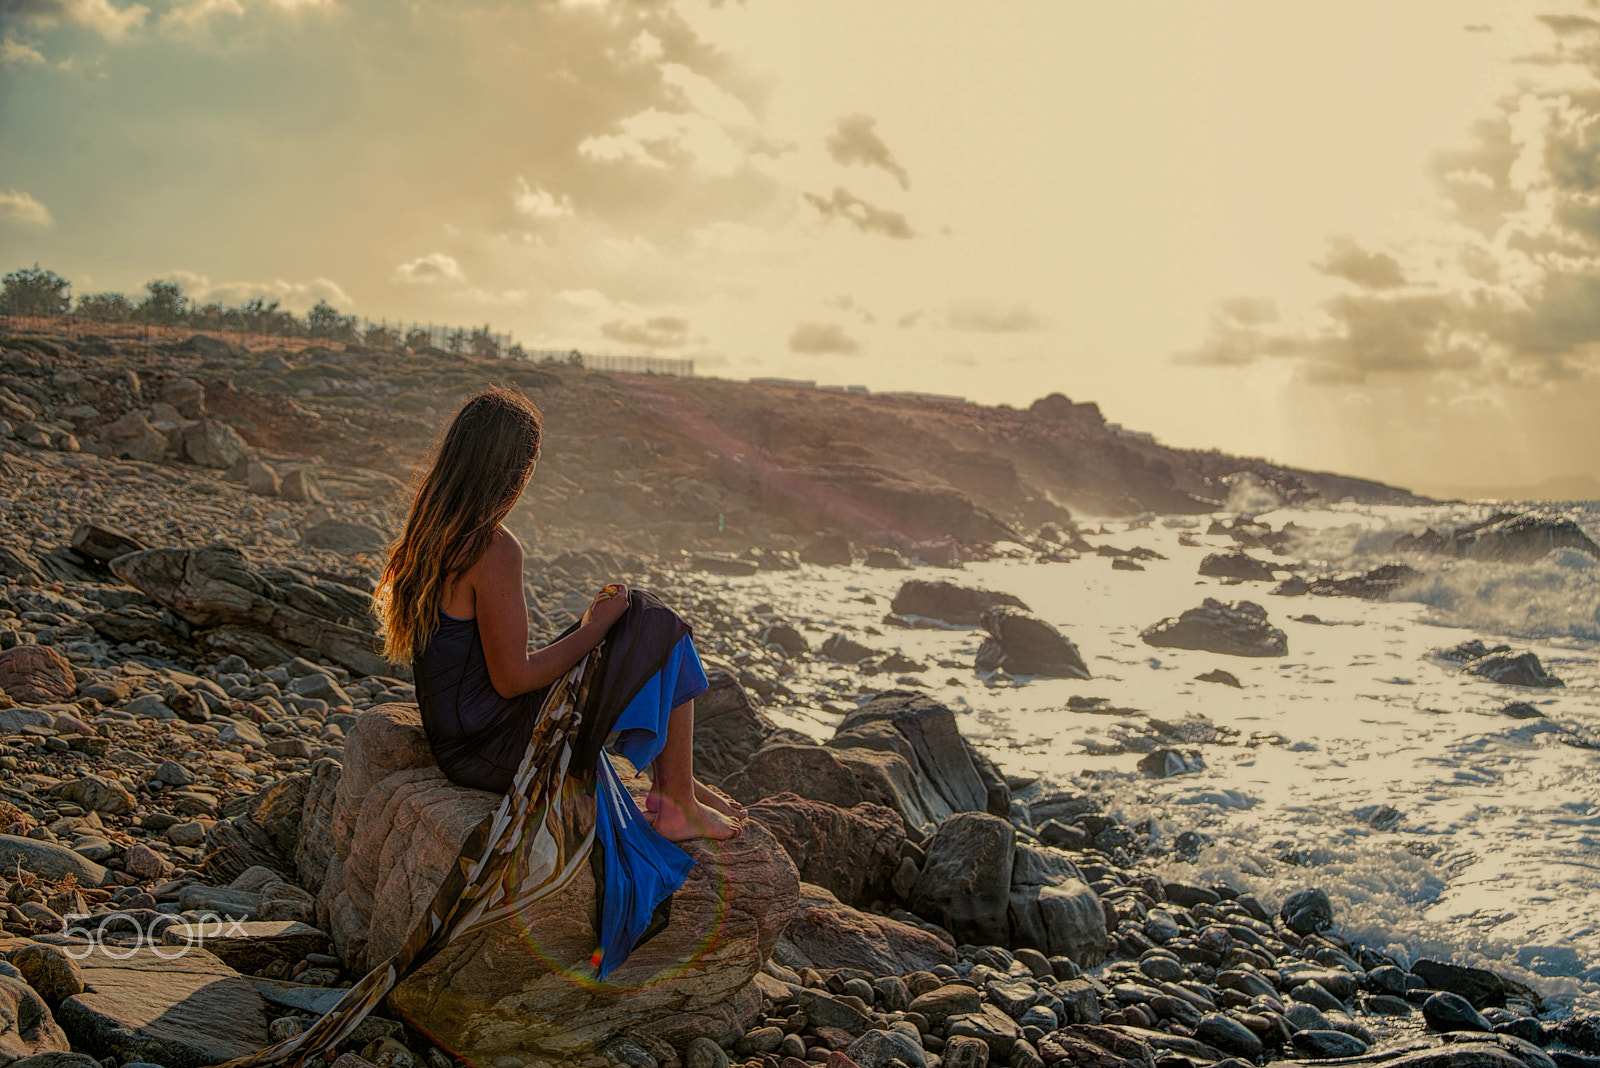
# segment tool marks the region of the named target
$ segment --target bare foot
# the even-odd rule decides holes
[[[695,798],[703,805],[709,806],[730,817],[741,817],[745,811],[744,806],[719,790],[695,780]]]
[[[743,832],[736,819],[694,799],[687,807],[654,792],[647,800],[647,817],[656,831],[670,841],[681,842],[699,838],[718,840],[729,840]]]

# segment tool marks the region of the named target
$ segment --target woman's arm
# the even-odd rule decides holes
[[[528,653],[528,619],[522,577],[523,556],[519,543],[504,530],[496,536],[482,559],[464,576],[472,583],[476,616],[490,680],[496,692],[506,699],[538,689],[555,681],[598,644],[627,606],[626,592],[598,605],[590,622],[553,644]]]

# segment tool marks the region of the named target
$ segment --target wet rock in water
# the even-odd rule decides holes
[[[868,549],[863,562],[865,566],[878,569],[899,570],[910,569],[910,565],[897,550],[883,548]]]
[[[1516,719],[1524,719],[1543,718],[1545,714],[1532,705],[1526,702],[1511,702],[1500,710],[1502,715]]]
[[[848,566],[854,561],[849,541],[841,535],[830,535],[818,538],[799,551],[799,558],[803,563],[834,566]]]
[[[760,568],[759,563],[752,559],[741,558],[725,552],[704,551],[693,554],[689,565],[692,569],[715,574],[734,576],[746,576],[755,574]]]
[[[986,609],[982,616],[982,622],[989,635],[979,647],[974,665],[980,670],[1004,670],[1012,674],[1087,679],[1091,676],[1077,648],[1049,623],[1005,605]]]
[[[1347,596],[1370,600],[1382,600],[1420,577],[1420,573],[1404,564],[1392,563],[1380,566],[1362,574],[1341,577],[1333,576],[1320,577],[1310,581],[1304,592],[1321,596]]]
[[[1508,995],[1524,998],[1537,1005],[1537,996],[1530,990],[1486,969],[1458,965],[1423,957],[1413,964],[1411,971],[1430,987],[1464,997],[1476,1008],[1505,1006]]]
[[[1368,1052],[1368,1044],[1356,1037],[1337,1030],[1324,1029],[1296,1030],[1292,1040],[1296,1049],[1307,1057],[1318,1059],[1328,1059],[1359,1056]]]
[[[1398,551],[1435,553],[1481,560],[1528,562],[1537,560],[1558,549],[1573,549],[1600,560],[1600,549],[1572,519],[1533,514],[1498,513],[1484,522],[1457,529],[1447,534],[1429,529],[1420,534],[1404,536],[1396,541],[1394,548]]]
[[[1144,566],[1130,559],[1119,557],[1111,559],[1111,569],[1115,570],[1132,571],[1142,571],[1146,570]]]
[[[387,547],[389,538],[383,531],[366,524],[329,519],[314,525],[304,531],[301,540],[302,547],[324,549],[345,555],[382,553]]]
[[[64,701],[71,697],[76,686],[71,665],[65,657],[53,647],[34,644],[21,644],[0,651],[0,689],[17,702],[46,704]]]
[[[1332,925],[1333,917],[1332,904],[1326,892],[1320,888],[1305,888],[1288,896],[1280,909],[1280,917],[1291,930],[1300,935],[1309,935]]]
[[[1488,1032],[1492,1030],[1490,1025],[1465,997],[1450,992],[1440,992],[1429,997],[1422,1005],[1423,1016],[1431,1030],[1442,1032],[1471,1031]]]
[[[1027,611],[1027,607],[1020,599],[1005,593],[962,587],[949,582],[913,580],[903,584],[892,601],[891,611],[901,615],[917,615],[963,625],[978,625],[985,611],[996,606],[1011,606]]]
[[[1469,674],[1483,677],[1500,684],[1540,688],[1557,688],[1566,686],[1564,681],[1546,672],[1537,655],[1530,651],[1518,655],[1502,654],[1493,654],[1471,661],[1465,670]]]
[[[1169,618],[1151,626],[1139,634],[1142,640],[1151,646],[1202,650],[1230,655],[1261,657],[1286,655],[1288,651],[1284,632],[1268,624],[1265,610],[1253,602],[1241,601],[1234,604],[1224,604],[1212,598],[1206,598],[1202,606],[1184,611],[1176,620]]]
[[[1222,669],[1215,669],[1209,672],[1196,676],[1195,680],[1226,685],[1236,688],[1242,688],[1242,684],[1236,676]]]
[[[396,1010],[424,1024],[440,1043],[480,1062],[517,1051],[566,1061],[594,1049],[623,1031],[680,1044],[700,1035],[734,1039],[760,1014],[760,996],[748,985],[798,908],[798,881],[793,864],[762,823],[747,820],[743,834],[729,841],[684,843],[696,865],[674,899],[673,921],[664,932],[642,945],[610,978],[615,992],[593,993],[576,1002],[564,966],[587,961],[594,947],[592,879],[585,865],[565,890],[533,907],[520,924],[496,924],[452,943],[390,995]],[[501,802],[495,795],[454,786],[435,767],[414,705],[385,704],[357,717],[347,736],[335,807],[325,816],[338,861],[327,866],[319,892],[319,914],[326,908],[336,945],[349,970],[358,973],[394,952],[413,928],[472,829]],[[523,931],[537,930],[542,953],[528,953]]]
[[[68,1037],[58,1025],[41,995],[20,979],[0,974],[0,1062],[8,1063],[43,1054],[67,1052],[70,1048]]]
[[[820,654],[834,660],[849,663],[856,663],[876,655],[877,651],[840,633],[835,633],[822,643],[819,649]]]
[[[1228,553],[1216,553],[1208,555],[1201,562],[1198,573],[1203,576],[1231,578],[1256,581],[1269,581],[1273,579],[1277,568],[1273,565],[1250,556],[1246,553],[1237,551]]]
[[[125,960],[94,953],[81,961],[87,990],[62,1002],[56,1015],[75,1046],[96,1056],[176,1066],[210,1064],[256,1052],[268,1043],[266,1004],[254,986],[209,953],[187,953],[168,960],[157,947],[136,948]]]
[[[714,661],[705,665],[709,688],[694,700],[694,765],[703,781],[719,781],[743,767],[774,731],[774,726],[757,708],[733,671]]]
[[[1137,766],[1142,773],[1149,777],[1164,778],[1204,770],[1207,764],[1197,750],[1180,750],[1169,748],[1159,748],[1140,759]]]
[[[905,834],[900,815],[885,806],[866,803],[847,809],[791,794],[781,794],[751,805],[747,813],[767,827],[797,866],[801,880],[827,888],[847,904],[860,908],[892,894],[891,883],[899,866]]]
[[[1010,934],[1008,913],[1016,831],[1008,821],[985,813],[961,813],[946,819],[926,845],[926,858],[910,899],[913,910],[950,931],[958,941],[980,944],[1002,944]]]

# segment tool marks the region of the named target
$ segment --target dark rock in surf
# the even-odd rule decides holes
[[[1572,519],[1531,514],[1498,513],[1484,522],[1445,533],[1429,529],[1420,534],[1404,536],[1394,544],[1397,551],[1432,553],[1483,560],[1510,562],[1533,562],[1558,549],[1573,549],[1600,560],[1600,548]]]
[[[1525,652],[1519,655],[1497,654],[1487,656],[1471,662],[1466,669],[1467,673],[1486,678],[1499,684],[1541,688],[1558,688],[1566,686],[1564,681],[1546,672],[1538,657],[1533,652]]]
[[[1151,626],[1139,634],[1142,640],[1151,646],[1203,650],[1230,655],[1260,657],[1287,655],[1287,639],[1283,631],[1270,625],[1264,608],[1252,602],[1242,601],[1232,604],[1224,604],[1212,598],[1206,598],[1202,606],[1187,610],[1176,619],[1169,618]]]
[[[1002,669],[1012,674],[1084,679],[1091,677],[1086,665],[1075,646],[1048,623],[1010,607],[996,606],[983,612],[982,622],[989,634],[976,653],[975,666],[980,670]]]
[[[1405,564],[1391,563],[1382,565],[1362,574],[1343,577],[1326,576],[1311,580],[1305,589],[1309,594],[1321,596],[1347,596],[1370,600],[1384,600],[1398,590],[1419,578],[1420,573]]]
[[[1195,680],[1221,684],[1237,688],[1242,688],[1241,682],[1231,673],[1221,669],[1215,669],[1209,672],[1196,676]]]
[[[947,582],[912,580],[903,584],[893,600],[891,610],[896,614],[928,617],[955,624],[976,625],[981,623],[984,612],[994,607],[1004,605],[1027,610],[1027,606],[1018,598],[1005,593],[963,587]]]
[[[1290,895],[1284,902],[1280,910],[1280,917],[1291,930],[1298,934],[1309,935],[1332,925],[1333,911],[1331,902],[1326,892],[1319,888],[1307,888]]]
[[[1234,578],[1243,580],[1268,581],[1273,580],[1277,567],[1240,552],[1210,554],[1202,560],[1198,572],[1201,576]]]

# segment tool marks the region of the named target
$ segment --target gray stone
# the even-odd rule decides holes
[[[685,1068],[729,1068],[729,1059],[726,1052],[713,1040],[702,1036],[694,1038],[689,1044],[685,1054]]]
[[[1449,992],[1440,992],[1431,996],[1423,1003],[1422,1012],[1429,1028],[1441,1032],[1471,1031],[1490,1032],[1493,1028],[1465,997]]]
[[[337,682],[320,671],[304,675],[292,680],[289,685],[290,692],[307,697],[326,701],[330,706],[351,705],[353,701]]]
[[[258,991],[224,963],[207,953],[191,953],[166,961],[154,947],[142,947],[123,960],[92,953],[82,961],[87,991],[63,1001],[56,1015],[75,1046],[98,1057],[114,1056],[123,1061],[149,1061],[171,1068],[193,1068],[251,1054],[264,1047],[268,1042],[266,1005]]]
[[[927,1068],[926,1053],[919,1042],[896,1030],[874,1030],[867,1031],[846,1048],[845,1055],[862,1068],[884,1068],[893,1060],[897,1060],[911,1068]]]
[[[1005,943],[1010,935],[1009,917],[1011,873],[1016,832],[1008,821],[985,813],[965,812],[948,818],[926,845],[926,856],[910,902],[912,909],[950,931],[957,940],[977,944]]]
[[[977,1038],[987,1043],[992,1058],[1008,1060],[1015,1043],[1022,1038],[1020,1027],[1009,1017],[993,1006],[983,1006],[980,1011],[950,1017],[947,1026],[949,1035]]]
[[[184,428],[182,438],[184,455],[196,465],[223,470],[228,470],[248,453],[250,447],[232,426],[217,419],[207,417]]]
[[[990,1058],[989,1045],[981,1039],[968,1036],[951,1036],[946,1042],[942,1055],[942,1068],[987,1068]]]
[[[1195,1029],[1195,1037],[1226,1052],[1250,1059],[1258,1057],[1263,1051],[1263,1043],[1253,1032],[1237,1021],[1220,1013],[1204,1014]]]
[[[1326,892],[1319,888],[1306,888],[1291,894],[1284,902],[1280,910],[1280,916],[1289,928],[1299,935],[1308,935],[1332,925],[1333,911],[1331,902]]]
[[[22,980],[8,976],[0,976],[0,1063],[9,1063],[42,1054],[67,1052],[70,1048],[67,1036],[57,1024],[45,1002],[38,993]]]
[[[1296,1049],[1306,1056],[1317,1059],[1327,1059],[1359,1056],[1367,1052],[1368,1044],[1356,1037],[1340,1031],[1321,1029],[1309,1029],[1295,1032],[1292,1040]]]
[[[52,880],[59,880],[71,874],[80,885],[98,887],[104,885],[109,874],[105,868],[88,860],[65,846],[18,836],[0,835],[0,863],[7,869],[18,863],[23,869]]]

